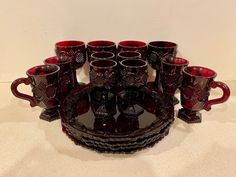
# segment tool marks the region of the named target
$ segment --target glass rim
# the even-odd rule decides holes
[[[187,66],[183,68],[183,73],[185,73],[187,75],[196,77],[209,78],[215,78],[217,75],[217,73],[213,70],[209,68],[201,66]],[[201,76],[192,74],[187,71],[187,69],[189,69],[190,68],[203,69],[211,71],[213,74],[212,76]]]
[[[170,41],[152,41],[148,43],[148,46],[150,46],[154,48],[173,48],[178,46],[178,44],[174,42]],[[165,44],[163,43],[174,45],[172,46],[159,46],[152,44],[154,43],[160,43]]]
[[[188,65],[189,63],[189,61],[187,59],[179,57],[174,57],[172,58],[184,60],[186,62],[184,63],[170,63],[162,59],[161,62],[167,65],[175,66],[179,66]]]
[[[59,60],[57,56],[51,56],[53,57],[49,57],[44,60],[43,63],[48,65],[49,64],[53,64],[57,65],[71,63],[72,60],[71,59],[62,61]],[[58,63],[50,63],[46,61],[51,59],[56,59]]]
[[[64,41],[59,41],[55,43],[55,47],[58,48],[71,48],[85,46],[85,43],[83,41],[75,40],[62,40]],[[79,44],[71,45],[60,45],[63,43],[77,43]]]
[[[103,58],[107,59],[111,59],[115,57],[115,54],[109,51],[97,51],[99,52],[95,52],[91,54],[91,58],[96,59],[102,60]],[[104,53],[111,54],[111,56],[101,58],[99,57],[93,56],[99,53],[99,54]]]
[[[40,65],[34,66],[30,68],[26,71],[26,74],[29,76],[31,76],[36,77],[34,76],[39,77],[43,77],[51,75],[57,73],[60,69],[60,67],[55,64],[51,64],[47,65],[49,64],[43,64],[45,65]],[[43,68],[44,67],[54,67],[56,70],[46,74],[42,75],[30,74],[29,71],[34,68]]]
[[[123,40],[125,41],[120,41],[118,44],[118,46],[126,48],[142,48],[147,47],[147,44],[145,42],[136,40]],[[125,42],[131,42],[129,43],[136,42],[142,44],[141,46],[136,46],[122,45],[124,44],[121,44]]]
[[[119,52],[117,56],[122,57],[120,58],[125,58],[130,59],[128,58],[132,59],[134,57],[140,57],[141,60],[141,53],[136,51],[122,51],[120,52]],[[120,55],[124,53],[134,53],[132,54],[136,53],[138,55],[136,56],[122,56]]]
[[[95,48],[107,48],[116,46],[116,43],[112,41],[108,40],[92,40],[94,41],[89,41],[87,44],[88,47]],[[97,45],[91,45],[93,44],[90,44],[94,42],[105,42],[103,43],[107,42],[112,44],[110,45],[99,46]]]
[[[113,68],[117,66],[117,62],[113,60],[101,59],[96,59],[94,60],[89,63],[90,67],[96,68],[99,69],[109,69]],[[97,66],[93,64],[96,62],[113,62],[113,65],[109,66]]]
[[[147,62],[141,59],[125,59],[120,62],[120,63],[123,67],[130,68],[140,68],[147,67]],[[124,64],[124,62],[128,62],[126,61],[133,61],[136,62],[134,61],[138,62],[136,61],[141,62],[143,63],[143,65],[137,66]]]

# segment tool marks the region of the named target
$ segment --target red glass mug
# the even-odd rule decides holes
[[[49,121],[51,121],[59,118],[58,109],[59,102],[58,99],[58,85],[59,73],[60,67],[56,65],[38,65],[40,66],[35,66],[29,69],[28,69],[26,73],[28,77],[26,78],[20,78],[15,80],[11,85],[11,90],[14,95],[18,98],[26,100],[30,102],[30,106],[32,107],[37,106],[41,107],[45,109],[40,115],[40,118]],[[26,85],[31,85],[33,96],[27,95],[18,91],[18,85],[22,84],[23,83]]]
[[[228,86],[224,83],[217,81],[213,81],[216,76],[216,72],[208,68],[203,67],[199,66],[188,66],[183,69],[183,79],[181,89],[181,104],[183,108],[179,110],[178,115],[177,117],[187,122],[188,123],[196,123],[201,122],[201,114],[198,112],[203,109],[207,111],[211,110],[211,105],[218,104],[225,102],[229,98],[230,94],[230,90]],[[211,88],[217,88],[217,87],[221,88],[223,92],[223,93],[222,97],[216,99],[208,100],[210,93]]]

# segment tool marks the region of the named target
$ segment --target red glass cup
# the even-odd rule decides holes
[[[177,44],[172,42],[166,41],[153,41],[148,44],[147,58],[148,62],[152,68],[156,70],[156,76],[154,84],[156,88],[157,87],[158,88],[160,84],[159,84],[161,65],[161,60],[167,56],[170,56],[175,57],[177,52]]]
[[[140,53],[135,51],[121,51],[123,52],[119,52],[117,56],[117,61],[119,61],[119,62],[124,60],[127,59],[141,59],[142,58]]]
[[[14,95],[18,98],[29,101],[31,106],[31,107],[38,106],[45,109],[40,115],[40,118],[49,121],[51,121],[59,118],[58,109],[59,102],[58,99],[58,90],[59,70],[60,70],[59,66],[55,65],[38,65],[40,66],[35,66],[29,69],[28,69],[26,73],[28,77],[26,78],[20,78],[15,80],[11,85],[11,90]],[[33,96],[27,95],[22,93],[18,91],[18,85],[22,84],[23,83],[26,85],[31,85]]]
[[[120,62],[120,73],[121,77],[122,85],[125,89],[118,94],[118,99],[120,103],[126,103],[124,104],[120,104],[119,108],[122,113],[126,115],[132,116],[136,116],[142,113],[143,112],[143,108],[137,104],[137,100],[141,97],[139,91],[139,89],[145,86],[147,81],[148,76],[147,67],[147,62],[141,59],[126,59]]]
[[[143,60],[139,59],[127,59],[120,62],[120,71],[122,79],[122,83],[124,87],[141,87],[145,85],[147,81],[148,76],[147,67],[147,62]]]
[[[87,51],[88,61],[90,62],[91,57],[92,53],[104,51],[108,51],[113,53],[116,57],[116,46],[115,42],[111,41],[103,40],[94,40],[96,41],[92,41],[88,42],[87,47]]]
[[[120,62],[126,59],[141,59],[142,57],[140,53],[135,51],[121,51],[123,52],[119,52],[117,56],[118,66],[119,71],[121,69]],[[118,85],[122,86],[121,79],[122,77],[120,73],[118,75]]]
[[[44,64],[55,64],[60,67],[59,76],[59,87],[60,99],[62,99],[74,88],[75,82],[74,80],[72,67],[71,62],[70,60],[66,60],[62,61],[61,59],[60,62],[56,56],[54,56],[49,58],[48,58],[44,60]]]
[[[62,61],[69,60],[72,62],[73,74],[74,80],[77,85],[78,81],[77,83],[76,73],[76,69],[81,68],[84,64],[86,60],[86,52],[85,43],[81,41],[76,41],[70,40],[72,41],[61,41],[56,43],[55,46],[55,52],[57,56],[59,61]]]
[[[113,87],[116,85],[117,73],[117,62],[113,60],[95,60],[90,62],[90,83],[94,91],[91,95],[92,105],[93,110],[96,116],[103,118],[114,114],[116,111],[113,106],[111,106],[112,101],[110,100],[114,100],[114,94],[112,90],[112,86]]]
[[[132,40],[127,40],[119,42],[118,47],[118,53],[124,51],[135,51],[140,53],[142,58],[142,59],[146,60],[147,44],[145,42]]]
[[[116,84],[117,68],[117,62],[113,60],[95,60],[91,62],[90,63],[90,72],[89,74],[90,78],[90,82],[93,87],[97,87],[101,88],[110,89]]]
[[[111,52],[107,51],[100,51],[102,52],[98,52],[92,53],[90,59],[91,57],[90,61],[99,60],[103,59],[108,60],[115,60],[115,54]]]
[[[183,68],[187,66],[189,64],[188,60],[182,58],[176,57],[164,57],[161,62],[161,66],[160,81],[162,86],[162,90],[165,96],[168,97],[172,105],[173,103],[174,105],[179,103],[178,99],[174,97],[174,95],[177,89],[181,86],[182,78],[182,72]]]
[[[230,90],[228,86],[224,83],[217,81],[213,81],[217,74],[216,73],[216,72],[208,68],[203,67],[199,66],[188,66],[190,67],[185,67],[183,70],[183,79],[181,89],[181,104],[183,108],[180,109],[177,117],[183,120],[188,123],[196,123],[201,122],[201,114],[198,112],[203,109],[207,111],[211,110],[211,105],[218,104],[225,102],[229,98],[230,94]],[[221,88],[223,92],[223,93],[222,97],[216,99],[208,100],[210,93],[211,88],[217,88],[217,87]]]

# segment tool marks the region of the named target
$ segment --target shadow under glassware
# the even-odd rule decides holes
[[[98,99],[99,97],[99,102],[98,106],[93,107],[94,114],[99,117],[106,117],[112,115],[116,113],[116,110],[112,109],[110,109],[110,104],[109,106],[108,102],[114,99],[115,95],[111,89],[115,86],[117,77],[117,62],[113,60],[95,60],[90,62],[90,81],[91,85],[94,90],[94,92],[92,92],[91,98]]]
[[[73,89],[74,83],[73,73],[72,69],[71,62],[70,60],[64,60],[59,61],[57,57],[55,56],[48,58],[44,60],[44,64],[54,64],[60,67],[59,76],[59,96],[60,100],[67,96],[68,93]]]
[[[96,52],[92,53],[90,58],[90,62],[96,60],[102,60],[100,59],[109,60],[115,60],[115,54],[111,52],[107,51],[102,51],[100,52]]]
[[[91,57],[91,55],[96,52],[106,51],[111,52],[115,55],[116,58],[116,43],[112,41],[102,40],[94,40],[96,41],[91,41],[87,43],[87,54],[88,60],[90,63]]]
[[[155,84],[150,84],[155,86],[153,87],[159,88],[160,84],[160,75],[161,65],[161,61],[166,55],[175,57],[177,53],[177,44],[173,42],[165,41],[153,41],[148,44],[147,57],[148,62],[153,69],[156,70],[156,75],[154,83]]]
[[[131,116],[138,115],[143,112],[143,108],[140,106],[135,102],[134,101],[143,96],[139,94],[139,88],[143,87],[146,84],[148,76],[147,67],[147,62],[143,60],[139,59],[126,59],[120,62],[120,69],[122,84],[124,88],[118,95],[120,101],[126,103],[127,104],[122,104],[123,106],[119,108],[122,113]]]
[[[183,68],[187,66],[189,64],[188,60],[187,60],[183,58],[168,56],[166,56],[166,57],[162,59],[161,64],[160,83],[161,81],[162,90],[165,96],[167,97],[171,104],[175,105],[179,103],[179,101],[174,95],[177,89],[181,86],[182,80],[182,76],[183,76],[182,72]]]
[[[56,65],[38,65],[40,66],[35,66],[29,69],[28,69],[26,73],[28,77],[26,78],[19,78],[12,82],[11,86],[11,90],[14,95],[18,98],[29,101],[31,107],[38,106],[44,109],[40,115],[39,118],[48,121],[52,121],[59,118],[58,109],[59,102],[58,99],[58,87],[59,75],[60,67]],[[18,85],[22,84],[23,83],[26,85],[30,85],[32,89],[33,95],[34,96],[27,95],[19,92],[18,89]]]
[[[229,98],[230,94],[230,90],[228,86],[224,83],[217,81],[213,81],[217,74],[216,73],[216,72],[208,68],[203,67],[199,66],[188,66],[183,69],[183,78],[181,90],[180,95],[181,93],[181,104],[183,108],[180,109],[178,113],[177,117],[188,123],[197,123],[201,122],[201,115],[200,110],[204,109],[208,112],[210,110],[212,105],[217,104],[219,104],[225,102]],[[222,88],[223,93],[222,97],[210,100],[208,100],[210,93],[211,88],[217,88],[218,86],[221,90]]]
[[[147,44],[145,42],[133,40],[124,40],[126,41],[122,41],[118,43],[118,53],[122,52],[123,51],[135,51],[140,53],[141,54],[141,58],[144,60],[146,60]]]
[[[117,61],[120,62],[126,59],[141,59],[141,54],[139,52],[133,51],[121,51],[123,52],[119,52],[117,56]]]
[[[76,69],[81,68],[84,64],[86,61],[86,52],[85,43],[81,41],[78,41],[70,40],[68,41],[61,41],[56,43],[55,46],[55,52],[57,56],[59,61],[61,61],[70,60],[72,65],[74,81],[75,84],[74,87],[78,84],[76,74]]]

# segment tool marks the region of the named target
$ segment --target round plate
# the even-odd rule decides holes
[[[162,93],[158,91],[154,92],[145,87],[138,89],[131,89],[125,90],[121,88],[110,90],[105,90],[92,88],[89,84],[75,89],[62,101],[60,112],[63,130],[75,143],[94,150],[101,152],[127,153],[136,151],[152,145],[161,140],[164,136],[168,134],[170,126],[174,119],[174,108],[166,103],[165,103],[164,98]]]

